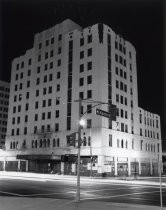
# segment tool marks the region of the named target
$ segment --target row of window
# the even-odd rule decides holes
[[[10,92],[10,89],[2,86],[0,86],[0,91]]]
[[[151,119],[144,117],[144,124],[150,126],[148,125],[155,127],[155,123],[154,119]],[[139,121],[141,125],[143,122],[142,118],[142,114],[139,115]],[[156,128],[160,127],[159,126],[158,123],[158,119],[156,119]]]
[[[118,57],[118,54],[115,54],[115,61],[119,63],[125,67],[126,67],[126,59],[125,59],[121,56],[119,55]]]
[[[23,76],[24,76],[23,72],[22,72],[19,74],[18,73],[15,75],[15,80],[18,80],[18,79],[23,79]],[[27,72],[27,76],[31,76],[31,70],[29,68]],[[20,76],[19,75],[20,75]]]
[[[51,39],[46,39],[45,41],[45,45],[46,47],[50,45],[50,44],[54,44],[54,40],[55,42],[54,37],[49,38]],[[41,49],[43,47],[43,43],[40,42],[38,45],[38,49]],[[59,34],[58,37],[58,41],[61,41],[62,39],[62,34]]]
[[[22,63],[17,63],[16,68],[16,70],[19,70],[19,68],[24,68],[24,61],[20,62]],[[32,63],[32,59],[30,57],[28,60],[28,65],[31,65]]]
[[[92,62],[90,61],[88,62],[87,63],[87,70],[92,70]],[[85,65],[84,64],[80,64],[80,73],[84,72],[84,71],[85,67],[84,69]]]
[[[88,75],[90,76],[87,76],[87,84],[92,84],[92,75]],[[83,86],[84,84],[84,78],[83,77],[79,79],[79,86]]]
[[[2,132],[6,132],[7,130],[7,128],[5,127],[0,127],[0,131]]]
[[[9,98],[9,94],[0,93],[0,97],[8,99]]]
[[[157,137],[158,140],[159,138],[159,133],[157,133],[157,136],[156,136],[154,130],[153,132],[145,129],[144,137],[145,135],[145,137],[156,138]],[[140,135],[142,136],[143,135],[142,128],[140,128]]]
[[[122,105],[123,104],[127,106],[127,98],[121,95],[117,94],[116,95],[116,102],[119,103],[119,101]]]
[[[7,121],[0,120],[0,125],[7,125]]]
[[[7,112],[8,112],[8,107],[0,107],[0,111]]]
[[[117,116],[123,118],[128,119],[128,115],[127,111],[126,111],[122,109],[117,108],[116,112],[117,110],[116,114]]]
[[[127,75],[126,71],[123,71],[120,67],[120,70],[117,66],[116,68],[116,74],[125,79],[127,79]]]
[[[7,118],[9,117],[7,116],[9,115],[0,113],[0,118],[8,119]]]
[[[88,48],[90,49],[87,49],[87,54],[88,58],[90,56],[92,56],[92,48]],[[85,57],[85,53],[86,52],[82,51],[80,53],[80,59],[83,59]]]
[[[0,100],[0,104],[3,105],[9,105],[9,101]]]
[[[121,90],[127,93],[127,85],[122,82],[119,82],[117,79],[116,81],[116,88]]]

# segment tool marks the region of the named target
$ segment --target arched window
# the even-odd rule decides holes
[[[60,140],[61,139],[57,138],[57,147],[61,146],[60,145]]]
[[[126,144],[126,148],[128,148],[128,143],[126,139],[126,143],[124,144]]]
[[[53,140],[53,147],[57,146],[56,145],[56,142],[54,138]]]
[[[13,144],[14,143],[10,142],[10,149],[14,148],[13,147]]]
[[[119,149],[119,139],[117,139],[117,146]]]
[[[121,144],[121,148],[123,148],[124,147],[124,143],[122,138]]]
[[[46,139],[43,140],[44,148],[46,147]]]
[[[50,147],[50,139],[47,139],[47,147]]]
[[[32,148],[34,148],[34,140],[32,140]]]
[[[42,139],[40,139],[40,147],[42,147]]]
[[[35,140],[35,148],[37,148],[37,140]]]

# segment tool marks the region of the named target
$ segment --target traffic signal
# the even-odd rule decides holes
[[[75,148],[76,137],[76,133],[76,132],[69,135],[66,136],[67,140],[67,146],[74,146]]]

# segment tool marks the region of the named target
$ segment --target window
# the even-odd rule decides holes
[[[55,43],[54,42],[54,37],[52,37],[51,40],[51,44]]]
[[[39,90],[36,90],[36,97],[39,96]]]
[[[42,113],[42,120],[45,120],[45,113]]]
[[[112,147],[112,134],[109,134],[109,146]]]
[[[40,66],[38,66],[37,69],[37,73],[40,73]]]
[[[83,72],[84,72],[84,64],[81,64],[80,67],[80,73]]]
[[[58,37],[58,41],[61,41],[62,39],[62,34],[59,34]]]
[[[23,77],[23,72],[21,72],[20,77],[21,80]]]
[[[83,59],[84,57],[84,51],[81,51],[80,54],[80,59]]]
[[[80,78],[79,81],[79,85],[82,86],[84,85],[84,78]]]
[[[134,139],[132,139],[132,149],[134,149]]]
[[[52,102],[52,100],[50,99],[48,99],[48,106],[51,106]]]
[[[19,135],[19,128],[17,128],[16,133],[16,135]]]
[[[119,55],[115,54],[115,61],[118,62],[118,56]]]
[[[60,103],[60,97],[57,97],[56,100],[56,105],[59,105]]]
[[[84,37],[80,38],[80,46],[83,46],[84,44],[84,38],[82,38]]]
[[[119,81],[116,80],[116,88],[119,88]]]
[[[49,94],[52,93],[52,86],[49,86],[48,92]]]
[[[24,66],[24,62],[21,62],[21,68],[25,67]]]
[[[15,118],[12,118],[12,124],[15,124]]]
[[[92,34],[88,35],[88,43],[91,43],[92,41]]]
[[[17,71],[19,68],[19,64],[17,64],[16,67]]]
[[[79,93],[79,98],[82,99],[84,98],[84,93],[82,92]]]
[[[28,115],[25,115],[25,122],[28,122]]]
[[[18,108],[18,112],[21,112],[21,105],[19,105]]]
[[[123,118],[124,117],[124,113],[122,109],[121,110],[121,117]]]
[[[17,124],[20,124],[20,117],[17,117]]]
[[[16,107],[14,105],[13,109],[13,113],[16,113]]]
[[[119,139],[117,139],[117,146],[119,149]]]
[[[53,57],[54,55],[54,51],[52,49],[50,52],[50,57]]]
[[[119,96],[120,95],[116,94],[116,102],[119,102]]]
[[[60,72],[57,72],[57,79],[61,78],[60,77]]]
[[[48,52],[46,52],[45,55],[45,59],[49,58],[48,57]]]
[[[122,105],[123,103],[123,96],[120,96],[120,101]]]
[[[124,123],[121,123],[121,131],[124,132]]]
[[[92,113],[92,106],[93,105],[89,104],[87,106],[87,111],[88,115],[90,113]]]
[[[48,82],[47,81],[47,75],[45,75],[44,78],[44,83]]]
[[[38,119],[38,114],[35,114],[35,121],[39,120]]]
[[[46,100],[43,100],[42,105],[42,107],[46,107]]]
[[[24,135],[28,134],[27,133],[27,127],[24,127]]]
[[[56,118],[59,118],[59,110],[56,110],[55,115]]]
[[[60,46],[59,48],[58,46],[58,54],[61,54],[61,50],[62,51]]]
[[[55,132],[59,131],[59,124],[57,123],[55,123]]]
[[[92,98],[92,90],[88,90],[87,93],[87,98]]]
[[[46,95],[46,88],[43,88],[43,95]]]
[[[57,65],[60,66],[61,64],[61,60],[60,58],[57,62]]]
[[[22,83],[20,83],[19,89],[22,90]],[[28,86],[28,83],[27,84]]]
[[[56,91],[59,92],[60,90],[60,84],[57,84],[57,86]]]
[[[31,70],[28,70],[28,71],[27,75],[30,76],[31,74]]]
[[[49,44],[49,40],[46,40],[46,46],[50,45]]]
[[[37,78],[36,83],[37,86],[40,82],[40,78]]]
[[[38,55],[38,62],[42,61],[41,60],[41,55]]]
[[[38,48],[41,49],[42,47],[42,43],[39,43],[39,44]]]
[[[29,107],[29,105],[30,104],[26,103],[25,108],[26,111],[28,111]]]
[[[88,57],[89,56],[92,56],[92,48],[89,48],[87,52]]]
[[[28,65],[31,65],[32,61],[30,58],[28,61]]]
[[[50,62],[50,67],[48,68],[52,69],[53,67],[53,62]]]
[[[51,112],[48,112],[47,115],[47,119],[51,119]]]
[[[53,75],[51,74],[49,74],[49,81],[52,81],[53,77]]]
[[[88,62],[87,65],[87,70],[91,70],[92,68],[92,62]]]
[[[92,84],[92,75],[89,75],[87,78],[87,84]]]
[[[87,128],[91,128],[92,126],[92,120],[91,119],[87,119]]]

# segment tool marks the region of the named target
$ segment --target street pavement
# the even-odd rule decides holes
[[[72,199],[58,199],[54,198],[50,199],[51,198],[27,197],[16,197],[11,195],[6,196],[6,195],[0,197],[0,210],[86,210],[122,210],[126,209],[133,210],[143,209],[150,210],[157,210],[162,209],[166,210],[166,208],[164,208],[153,206],[136,205],[134,204],[115,203],[102,201],[87,200],[83,200],[80,202],[76,202]],[[76,180],[76,177],[72,176],[61,175],[49,174],[41,174],[21,172],[0,172],[0,179],[3,180],[3,178],[15,179],[36,180],[40,181],[49,180],[59,180],[57,179],[64,180]],[[85,180],[89,180],[92,182],[98,182],[105,183],[109,182],[114,183],[125,183],[145,185],[159,185],[158,177],[154,179],[150,178],[137,178],[137,180],[133,180],[132,178],[123,179],[111,178],[110,179],[106,178],[97,179],[86,177],[81,177],[81,181]],[[166,186],[166,179],[163,179],[162,186]]]

